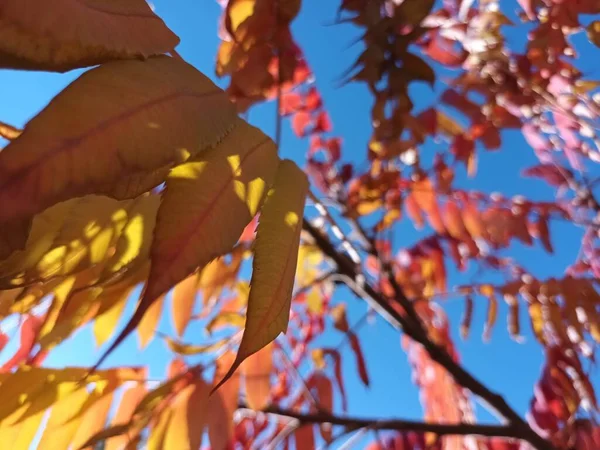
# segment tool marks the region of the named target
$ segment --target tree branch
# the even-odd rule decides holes
[[[303,228],[315,241],[320,250],[337,265],[339,273],[361,285],[361,291],[368,295],[367,301],[373,305],[379,313],[384,315],[387,320],[423,346],[433,360],[446,369],[460,385],[467,389],[484,401],[508,421],[508,427],[518,431],[518,437],[528,442],[539,450],[555,450],[554,446],[535,432],[507,403],[502,396],[490,390],[460,365],[454,361],[446,351],[431,340],[423,330],[422,323],[414,324],[408,318],[418,317],[411,302],[404,294],[399,285],[395,285],[396,300],[406,311],[409,317],[403,317],[389,302],[386,298],[369,284],[363,282],[364,278],[357,271],[357,267],[348,256],[338,252],[325,234],[316,229],[308,220],[304,220]]]
[[[263,413],[267,415],[275,416],[279,419],[295,419],[297,428],[302,425],[311,424],[323,424],[328,423],[332,425],[343,426],[351,430],[356,430],[364,428],[384,430],[428,432],[433,433],[439,436],[452,435],[471,435],[493,437],[502,437],[518,439],[522,439],[520,429],[511,424],[503,425],[488,425],[461,423],[457,424],[439,424],[408,420],[392,419],[362,418],[350,416],[338,416],[324,412],[316,413],[301,413],[291,410],[272,406],[260,411],[252,410],[244,404],[239,404],[237,410],[259,414]]]

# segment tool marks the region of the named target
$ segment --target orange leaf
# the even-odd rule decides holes
[[[103,429],[112,403],[113,396],[113,392],[109,392],[109,393],[99,398],[86,412],[83,416],[80,426],[73,437],[71,444],[73,449],[78,449],[92,437]],[[92,450],[91,446],[86,449]]]
[[[330,313],[333,320],[335,328],[345,333],[349,331],[349,326],[346,315],[346,306],[344,303],[340,303],[331,309]]]
[[[161,317],[164,303],[165,295],[163,294],[149,307],[147,312],[141,320],[137,328],[139,338],[140,346],[142,349],[147,346],[154,336]]]
[[[206,422],[208,418],[208,404],[209,389],[202,379],[198,379],[178,393],[171,407],[173,411],[166,433],[164,443],[164,450],[196,450],[200,448]]]
[[[133,316],[113,343],[100,359],[100,363],[135,329],[151,304],[174,284],[180,282],[198,268],[202,268],[214,259],[231,251],[245,228],[259,210],[276,173],[278,165],[277,149],[273,141],[258,129],[239,119],[234,122],[235,128],[215,147],[193,159],[172,169],[168,176],[162,202],[159,208],[151,250],[151,265],[149,278],[141,299]]]
[[[462,216],[465,227],[469,233],[473,238],[485,238],[487,235],[483,222],[480,216],[479,212],[475,206],[466,195],[463,201]]]
[[[124,392],[117,410],[111,422],[111,426],[118,426],[127,424],[132,417],[133,413],[140,402],[147,395],[147,390],[144,384],[139,384],[128,389]],[[112,437],[106,440],[105,450],[120,450],[126,446],[128,442],[134,438],[134,436],[127,433],[121,435]]]
[[[430,224],[435,231],[439,233],[445,233],[445,228],[442,221],[436,197],[436,193],[430,179],[428,178],[423,178],[412,183],[410,197],[412,197],[419,208],[426,213]]]
[[[494,290],[493,286],[485,284],[479,287],[480,293],[488,298],[488,307],[486,320],[484,332],[484,339],[489,340],[491,336],[491,332],[494,325],[497,319],[498,309],[498,302]]]
[[[195,303],[198,283],[198,274],[193,274],[176,285],[173,291],[172,304],[172,313],[173,323],[178,336],[182,336],[183,335],[192,315]]]
[[[269,404],[271,382],[270,377],[273,365],[272,360],[273,348],[273,344],[271,343],[265,347],[247,358],[240,366],[241,371],[244,377],[245,391],[248,404],[250,408],[257,410],[261,410]]]
[[[0,151],[0,223],[12,219],[27,218],[62,200],[93,193],[105,194],[118,198],[133,198],[161,183],[171,166],[215,145],[235,127],[236,112],[223,91],[195,68],[179,59],[161,56],[143,61],[115,61],[85,72],[57,96],[27,124],[22,134]],[[25,16],[46,17],[46,14],[25,14]],[[197,120],[207,116],[209,120]]]
[[[57,3],[50,8],[41,0],[5,0],[3,4],[0,25],[3,34],[0,43],[0,67],[64,72],[71,69],[104,63],[115,59],[130,58],[144,58],[170,51],[178,44],[179,40],[152,11],[145,0],[129,0],[125,2],[90,1],[74,3]]]
[[[451,236],[457,239],[462,240],[467,236],[467,232],[463,223],[463,220],[461,216],[461,210],[457,205],[455,201],[449,198],[445,205],[443,215],[444,223],[446,228]]]
[[[253,271],[250,283],[246,324],[236,359],[224,380],[231,375],[243,360],[271,342],[281,333],[287,330],[292,293],[297,264],[305,200],[308,189],[308,181],[306,176],[296,164],[289,160],[282,160],[279,166],[275,181],[262,209],[254,249]]]
[[[417,229],[421,229],[424,225],[424,221],[422,211],[412,194],[408,194],[405,199],[404,204],[406,208],[406,212],[410,219],[414,222]]]
[[[233,437],[234,427],[233,416],[238,404],[240,379],[240,374],[233,374],[219,389],[210,396],[209,402],[208,431],[211,447],[215,450],[225,450]],[[227,352],[216,362],[215,380],[219,380],[225,375],[228,368],[232,365],[235,358],[235,354],[231,352]]]

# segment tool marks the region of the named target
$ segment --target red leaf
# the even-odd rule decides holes
[[[301,96],[297,93],[293,92],[289,92],[282,95],[281,100],[281,104],[280,115],[285,116],[289,115],[299,110],[302,106],[302,100]]]
[[[25,362],[30,354],[36,342],[37,337],[43,322],[36,316],[30,315],[22,323],[20,331],[20,342],[19,347],[13,356],[0,368],[0,372],[8,372],[23,362]]]
[[[308,111],[313,111],[318,109],[322,107],[322,101],[321,97],[319,93],[315,87],[311,87],[305,97],[305,106]]]
[[[573,177],[573,173],[568,169],[562,167],[555,164],[541,164],[536,166],[528,168],[522,172],[523,176],[540,178],[542,179],[552,186],[559,187],[568,185],[569,181]]]
[[[353,333],[350,333],[349,338],[351,347],[354,353],[357,360],[357,366],[359,375],[362,381],[365,386],[369,386],[370,382],[363,353],[357,336]]]
[[[313,450],[316,448],[315,444],[314,429],[313,425],[304,425],[297,429],[294,435],[295,437],[295,446],[296,450]]]
[[[306,134],[306,128],[310,125],[311,117],[309,113],[305,111],[300,111],[293,115],[291,126],[294,132],[298,137],[304,137]]]
[[[327,349],[323,351],[334,359],[334,372],[337,384],[340,391],[342,402],[342,408],[345,412],[347,409],[347,398],[343,378],[342,366],[341,361],[341,357],[340,353],[336,350],[332,349]]]
[[[322,111],[318,113],[315,121],[315,125],[312,132],[315,133],[324,133],[332,131],[332,124],[329,115],[326,111]]]

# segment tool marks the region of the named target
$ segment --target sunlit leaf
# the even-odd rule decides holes
[[[235,125],[235,111],[223,92],[206,77],[182,60],[162,56],[143,61],[121,61],[108,63],[84,73],[50,102],[48,106],[27,124],[22,134],[8,145],[0,154],[0,222],[5,222],[9,219],[26,218],[60,201],[91,193],[112,195],[121,198],[132,198],[159,184],[173,164],[181,162],[220,141]],[[27,188],[33,183],[37,189]]]
[[[243,360],[271,342],[282,332],[287,330],[292,293],[297,262],[298,249],[303,217],[304,205],[308,187],[306,175],[290,160],[285,160],[280,163],[275,182],[261,212],[254,249],[253,271],[251,280],[245,329],[235,362],[221,383],[231,375]]]
[[[0,23],[2,35],[0,47],[0,67],[23,69],[48,70],[60,72],[123,58],[142,58],[174,49],[179,40],[152,11],[148,4],[143,0],[130,0],[125,4],[118,2],[94,1],[76,4],[66,3],[57,4],[52,8],[45,8],[44,3],[37,0],[10,0],[4,3]],[[44,14],[30,14],[38,10],[43,10]],[[64,17],[69,17],[69,21],[63,21]]]

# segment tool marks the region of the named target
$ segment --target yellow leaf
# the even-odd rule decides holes
[[[206,326],[207,331],[212,334],[215,330],[223,327],[230,326],[239,328],[243,327],[245,322],[245,316],[241,313],[228,311],[226,312],[222,312],[213,318]]]
[[[180,337],[183,335],[192,315],[197,293],[198,277],[195,273],[177,284],[173,290],[172,299],[172,317],[175,330]]]
[[[27,218],[58,202],[77,196],[96,193],[131,199],[162,182],[169,168],[220,142],[231,130],[237,117],[234,106],[228,101],[226,94],[204,75],[180,59],[160,56],[143,61],[114,61],[86,72],[52,100],[48,106],[29,122],[20,136],[5,147],[0,155],[0,223],[10,219]]]
[[[145,195],[136,199],[128,212],[127,222],[115,246],[115,254],[107,261],[105,269],[104,275],[112,274],[123,270],[130,267],[140,261],[145,261],[149,255],[150,245],[155,225],[156,217],[161,198],[159,195]]]
[[[100,397],[86,412],[81,419],[81,423],[71,442],[72,448],[80,448],[93,436],[103,429],[112,403],[113,393],[109,391],[109,393]],[[92,450],[91,446],[86,449]]]
[[[165,437],[163,450],[196,450],[200,448],[202,437],[208,416],[208,405],[209,389],[207,385],[200,379],[191,384],[178,393],[173,405],[173,414],[169,422]]]
[[[47,423],[45,426],[40,442],[37,447],[37,450],[45,450],[64,449],[68,448],[79,426],[81,419],[75,420],[65,421],[65,419],[71,411],[79,409],[84,403],[89,394],[86,389],[79,389],[71,395],[53,406]]]
[[[226,253],[232,249],[246,226],[258,211],[268,188],[272,184],[278,165],[277,150],[273,142],[261,131],[239,119],[235,129],[215,148],[186,163],[174,168],[169,175],[163,200],[158,212],[157,222],[151,253],[152,269],[146,296],[151,297],[158,296],[190,273],[197,267],[203,267],[213,259]]]
[[[147,443],[147,450],[164,450],[164,443],[168,425],[172,418],[174,414],[174,409],[168,408],[160,412],[157,419],[155,426],[151,427]]]
[[[125,2],[108,2],[104,0],[97,0],[74,3],[58,3],[49,8],[46,3],[40,0],[8,0],[3,3],[2,15],[0,19],[0,67],[64,72],[76,68],[99,64],[116,59],[129,58],[142,58],[167,52],[175,48],[179,40],[152,11],[148,4],[143,0],[129,0]],[[31,13],[37,10],[38,14]]]
[[[31,444],[39,429],[46,412],[45,410],[29,417],[15,426],[19,429],[18,435],[9,448],[12,450],[27,450],[30,448]],[[1,439],[3,446],[5,441]]]
[[[0,137],[1,137],[8,140],[12,140],[18,137],[22,132],[23,131],[9,124],[2,122],[0,122]]]
[[[278,161],[276,146],[263,132],[239,119],[234,130],[214,148],[200,155],[195,159],[174,168],[168,176],[162,202],[159,208],[151,251],[151,269],[148,282],[134,315],[114,342],[101,358],[100,362],[128,335],[134,330],[150,305],[174,284],[179,282],[199,267],[203,267],[215,258],[231,251],[246,226],[255,216],[276,173]]]
[[[245,329],[236,359],[226,376],[217,387],[231,375],[243,360],[271,342],[281,333],[286,331],[289,318],[289,312],[296,268],[299,243],[302,226],[305,199],[308,189],[307,176],[291,160],[283,160],[279,166],[275,182],[262,209],[258,227],[254,250],[253,271],[251,278]]]
[[[114,332],[120,318],[124,310],[128,299],[135,286],[126,285],[117,287],[117,289],[112,289],[100,298],[101,304],[101,309],[94,322],[93,327],[93,331],[97,347],[103,345],[110,337]]]
[[[147,346],[155,334],[156,329],[160,320],[163,308],[165,295],[164,294],[149,307],[147,312],[141,320],[137,328],[140,346],[142,349]]]
[[[101,294],[101,289],[85,289],[71,295],[66,305],[64,305],[60,312],[55,325],[48,333],[40,337],[38,341],[40,348],[48,350],[56,345],[72,334],[74,330],[84,325],[89,319],[89,313],[93,314],[98,311],[99,305],[96,301],[97,297]]]
[[[119,201],[103,196],[90,195],[57,204],[35,217],[33,221],[32,231],[24,250],[16,253],[3,263],[0,268],[0,277],[5,278],[7,283],[14,283],[14,277],[19,274],[22,283],[29,283],[63,275],[67,275],[99,263],[107,259],[114,244],[126,224],[128,211],[131,201]]]
[[[170,350],[181,355],[195,355],[200,353],[204,353],[213,352],[223,347],[229,340],[220,340],[215,343],[207,345],[199,345],[187,344],[176,341],[166,336],[165,341],[167,345]]]
[[[46,317],[39,333],[40,337],[47,335],[54,327],[58,319],[59,314],[65,303],[76,281],[76,277],[70,276],[62,281],[54,290],[54,298],[52,304],[47,312]]]

